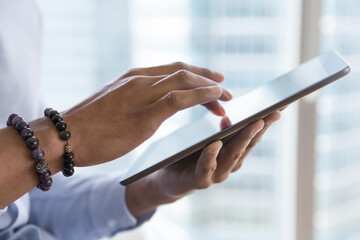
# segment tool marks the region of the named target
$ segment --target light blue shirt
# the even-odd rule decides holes
[[[0,217],[0,239],[6,239],[13,240],[18,239],[47,240],[58,239],[85,240],[98,239],[102,237],[112,236],[118,232],[131,229],[137,227],[150,218],[154,212],[150,212],[143,215],[138,218],[133,217],[126,206],[125,195],[126,188],[119,184],[119,177],[117,174],[105,175],[75,175],[69,178],[64,178],[61,173],[53,177],[54,183],[50,191],[44,192],[36,188],[14,203],[8,206],[7,210]]]
[[[47,240],[55,239],[88,240],[107,236],[111,236],[120,231],[127,230],[138,226],[151,217],[153,212],[147,213],[137,219],[132,216],[126,206],[125,195],[126,188],[119,184],[120,174],[102,175],[93,175],[89,176],[76,174],[69,178],[64,178],[61,173],[53,177],[54,183],[50,191],[43,192],[35,188],[0,212],[0,240],[16,239]],[[21,114],[25,119],[29,121],[42,115],[40,84],[41,60],[41,18],[35,3],[31,0],[0,0],[0,128],[5,127],[7,117],[14,112]]]

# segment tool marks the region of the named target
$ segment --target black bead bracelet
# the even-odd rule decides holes
[[[62,170],[64,176],[69,177],[73,175],[74,173],[74,153],[73,155],[71,146],[68,141],[70,139],[71,135],[70,131],[67,130],[67,124],[66,124],[61,116],[58,111],[54,110],[51,108],[46,108],[44,112],[45,116],[49,117],[56,127],[56,128],[59,132],[59,136],[61,140],[65,141],[64,154],[63,153],[64,163],[64,167],[63,172]]]
[[[48,165],[44,158],[45,154],[43,150],[39,148],[39,140],[35,137],[33,132],[29,126],[29,125],[23,118],[16,114],[11,114],[8,119],[7,126],[14,126],[17,131],[21,135],[27,146],[32,152],[32,157],[35,161],[35,168],[39,176],[39,184],[36,186],[43,191],[48,191],[51,187],[53,182],[51,177],[51,173],[49,169],[48,170]]]

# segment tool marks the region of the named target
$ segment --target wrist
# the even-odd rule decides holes
[[[126,193],[126,202],[129,210],[133,216],[137,217],[145,213],[155,209],[161,205],[170,203],[175,201],[179,199],[167,195],[163,190],[160,183],[160,178],[158,174],[152,174],[135,182],[127,186]]]
[[[36,120],[29,123],[29,124],[34,132],[34,134],[39,140],[40,146],[45,153],[45,158],[49,166],[49,169],[53,175],[61,171],[63,167],[63,160],[62,156],[64,151],[64,144],[62,140],[60,140],[57,132],[53,125],[53,123],[46,118],[40,118]]]

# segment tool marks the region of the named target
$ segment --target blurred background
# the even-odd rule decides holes
[[[43,16],[44,43],[43,54],[43,90],[45,104],[60,110],[66,109],[88,96],[103,85],[130,68],[143,67],[179,61],[210,68],[224,73],[226,77],[224,85],[237,96],[293,68],[300,63],[327,50],[336,49],[352,64],[352,73],[347,77],[286,109],[280,122],[274,125],[246,161],[241,170],[235,173],[224,183],[204,191],[200,191],[171,205],[159,208],[153,219],[138,230],[116,235],[113,239],[178,239],[185,240],[270,239],[303,240],[360,239],[360,83],[360,2],[356,0],[217,0],[111,0],[97,1],[93,0],[59,1],[37,0]],[[80,170],[90,172],[125,171],[150,142],[161,136],[164,132],[158,134],[131,153],[111,163]],[[178,114],[164,124],[172,130],[204,114],[205,110],[199,107]]]

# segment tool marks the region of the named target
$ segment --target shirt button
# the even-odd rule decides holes
[[[116,221],[113,219],[109,219],[107,222],[107,226],[110,227],[114,227],[116,225]]]

